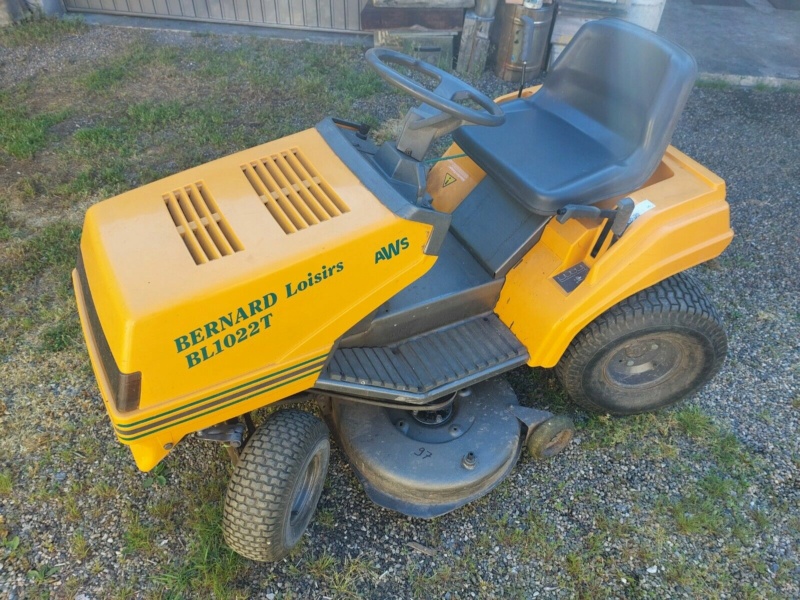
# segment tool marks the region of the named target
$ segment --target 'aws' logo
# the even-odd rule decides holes
[[[404,237],[381,248],[375,252],[375,264],[381,261],[390,259],[400,254],[400,252],[409,248],[409,242],[407,237]]]

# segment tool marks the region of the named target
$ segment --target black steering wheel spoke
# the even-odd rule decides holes
[[[499,126],[506,120],[501,108],[484,94],[453,75],[429,63],[387,48],[372,48],[366,52],[367,63],[387,82],[415,98],[419,101],[454,117],[465,123],[488,126]],[[391,65],[397,65],[432,78],[439,82],[432,91],[399,71]],[[460,100],[472,99],[482,110],[460,104]]]

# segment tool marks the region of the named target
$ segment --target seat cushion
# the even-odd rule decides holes
[[[631,155],[631,148],[624,141],[591,120],[576,113],[570,121],[523,98],[503,104],[507,122],[502,127],[463,127],[454,133],[454,139],[464,151],[504,189],[530,210],[540,214],[552,214],[564,205],[571,203],[588,203],[628,191],[626,187],[631,184],[623,178],[625,165],[618,162],[620,154]]]

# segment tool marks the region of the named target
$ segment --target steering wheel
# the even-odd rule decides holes
[[[505,122],[505,116],[502,110],[496,103],[473,87],[454,76],[424,61],[387,48],[371,48],[366,53],[366,58],[369,64],[383,80],[422,102],[456,118],[472,124],[488,126],[499,126]],[[412,79],[401,73],[390,65],[399,65],[428,76],[436,80],[438,84],[433,90],[429,90]],[[487,112],[464,106],[458,102],[467,99],[472,100]]]

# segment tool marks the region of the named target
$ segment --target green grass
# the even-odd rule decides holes
[[[12,236],[13,228],[11,221],[11,216],[7,206],[7,199],[0,195],[0,242],[7,241]]]
[[[189,547],[166,568],[152,578],[153,583],[164,588],[169,598],[182,598],[192,593],[200,597],[231,598],[237,596],[238,592],[233,584],[248,568],[248,563],[225,546],[222,539],[221,524],[221,505],[223,493],[220,480],[212,480],[199,485],[204,489],[200,493],[213,497],[213,501],[203,502],[197,497],[184,524],[191,532]]]
[[[714,430],[714,426],[710,417],[699,408],[694,406],[688,406],[680,409],[674,416],[680,428],[687,436],[697,439],[701,439],[707,436]]]
[[[155,60],[156,56],[152,51],[151,43],[144,41],[131,44],[127,51],[115,56],[99,67],[80,78],[83,86],[89,91],[97,95],[109,95],[113,92],[123,83],[135,79],[142,67]]]
[[[59,352],[81,344],[81,327],[76,315],[72,313],[62,321],[58,322],[54,326],[46,328],[42,334],[41,346],[42,350],[49,352]]]
[[[60,270],[63,276],[64,280],[68,280],[69,270],[74,265],[81,231],[79,227],[67,222],[56,222],[46,226],[42,230],[18,244],[17,251],[0,265],[0,298],[5,293],[16,291],[20,285],[40,275],[49,268],[56,268]]]
[[[0,46],[14,47],[27,46],[39,46],[53,44],[68,36],[82,34],[89,28],[81,19],[73,17],[63,18],[45,16],[40,13],[33,13],[32,15],[16,24],[0,28]]]
[[[17,159],[30,159],[47,145],[49,128],[65,120],[69,115],[69,111],[63,111],[33,115],[22,109],[4,106],[0,102],[0,150]]]
[[[2,471],[0,474],[0,496],[9,496],[13,490],[13,482],[12,475],[7,471]]]
[[[701,88],[713,90],[721,90],[732,89],[734,85],[726,81],[719,79],[700,79],[695,82],[696,87]]]
[[[129,555],[136,555],[140,557],[150,557],[156,552],[157,546],[157,530],[151,523],[143,523],[137,511],[129,510],[126,516],[126,522],[124,525],[124,533],[123,537],[125,544],[123,549],[123,553]]]
[[[83,561],[88,557],[90,551],[88,542],[83,532],[79,531],[73,535],[70,546],[70,551],[78,560]]]

